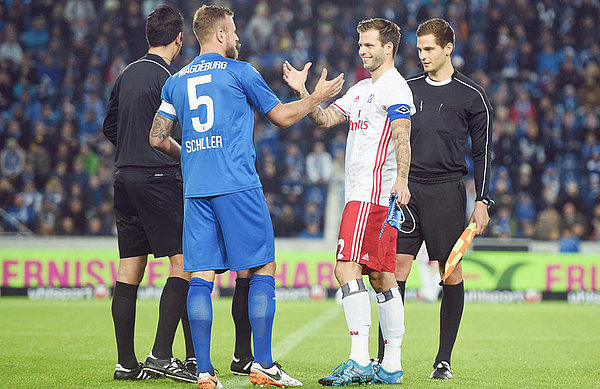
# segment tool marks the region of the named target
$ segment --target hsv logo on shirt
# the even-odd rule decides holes
[[[395,110],[395,111],[402,114],[409,114],[410,112],[410,108],[408,106],[404,105],[403,105],[399,107]]]

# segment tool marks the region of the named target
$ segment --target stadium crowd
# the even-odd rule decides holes
[[[344,71],[347,87],[367,76],[358,57],[356,25],[362,19],[381,16],[400,24],[403,34],[396,65],[406,79],[420,71],[415,32],[419,22],[432,17],[445,17],[457,31],[454,66],[485,88],[494,108],[493,161],[490,193],[497,203],[487,235],[499,237],[521,237],[559,241],[562,251],[575,251],[580,240],[600,241],[600,0],[406,0],[365,0],[360,2],[301,0],[261,1],[235,0],[218,2],[234,9],[242,47],[239,58],[255,65],[271,88],[286,102],[295,98],[282,80],[282,63],[285,58],[297,67],[312,60],[311,76],[318,75],[324,66],[334,75]],[[16,220],[39,235],[111,235],[115,234],[112,195],[113,146],[100,133],[109,93],[116,78],[128,63],[142,56],[147,50],[144,34],[144,18],[161,0],[71,0],[6,0],[0,4],[0,191],[1,231],[18,231]],[[329,130],[316,129],[308,119],[282,131],[257,114],[255,133],[257,165],[278,237],[321,237],[326,201],[330,187],[343,188],[346,124]],[[186,20],[183,53],[173,65],[181,68],[198,54],[198,46],[189,24],[200,2],[168,1],[180,9]],[[467,186],[474,193],[474,183],[468,179]]]

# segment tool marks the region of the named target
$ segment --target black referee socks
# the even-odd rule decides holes
[[[175,333],[184,309],[186,305],[187,295],[190,283],[186,280],[178,277],[168,277],[160,299],[159,308],[159,316],[157,332],[152,352],[153,356],[159,359],[170,359],[172,356],[172,347]]]
[[[136,305],[138,286],[117,281],[114,288],[111,308],[115,330],[118,353],[118,363],[125,368],[131,369],[138,366],[138,362],[134,350],[134,333]]]
[[[446,361],[450,364],[450,360],[452,351],[457,335],[464,307],[464,284],[462,280],[458,285],[443,285],[443,294],[440,311],[440,333],[438,353],[435,362]]]
[[[237,277],[236,280],[232,304],[232,314],[235,325],[235,346],[234,353],[235,357],[242,359],[246,357],[252,357],[251,342],[251,327],[248,312],[248,298],[250,279]]]

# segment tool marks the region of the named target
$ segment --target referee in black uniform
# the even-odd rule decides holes
[[[115,329],[118,354],[118,361],[114,374],[114,379],[146,379],[152,374],[165,376],[179,381],[196,382],[195,361],[189,328],[184,319],[184,331],[188,358],[185,365],[172,355],[172,345],[177,326],[185,310],[190,274],[183,272],[182,237],[183,209],[182,180],[179,161],[174,160],[153,149],[149,143],[148,138],[154,115],[161,101],[161,92],[164,82],[177,71],[170,63],[180,52],[182,45],[183,17],[173,6],[161,5],[149,13],[146,24],[146,38],[149,45],[148,53],[125,68],[116,81],[111,94],[103,127],[104,135],[116,146],[114,192],[114,206],[116,218],[120,259],[112,303],[112,313]],[[148,253],[158,257],[169,256],[171,269],[160,299],[158,327],[153,349],[143,365],[138,362],[134,349],[134,333],[137,289],[144,275]],[[179,141],[182,132],[179,127]]]
[[[463,177],[468,172],[465,160],[467,135],[471,137],[476,189],[476,204],[469,221],[477,223],[477,234],[481,234],[487,226],[489,218],[487,208],[488,198],[492,125],[492,109],[484,90],[477,84],[454,69],[451,60],[455,39],[454,30],[446,21],[436,18],[424,22],[417,28],[417,48],[425,73],[406,80],[412,91],[417,112],[412,117],[411,145],[412,157],[409,175],[409,189],[412,196],[408,205],[410,212],[404,212],[407,220],[401,228],[412,233],[398,233],[396,277],[402,294],[413,261],[424,239],[431,260],[437,260],[441,274],[444,273],[445,262],[453,246],[465,227],[466,192]],[[464,304],[464,289],[460,262],[444,284],[440,313],[440,327],[439,346],[431,378],[447,379],[452,377],[450,366],[451,353],[456,339]]]

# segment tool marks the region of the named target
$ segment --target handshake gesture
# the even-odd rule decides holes
[[[310,61],[300,70],[296,69],[286,60],[283,65],[283,78],[290,87],[301,99],[309,95],[305,85],[307,79],[308,71],[312,65]],[[340,92],[344,83],[344,73],[339,74],[336,78],[329,80],[326,79],[328,73],[326,68],[323,68],[320,78],[316,84],[315,89],[311,95],[321,102],[332,99],[334,97]]]

